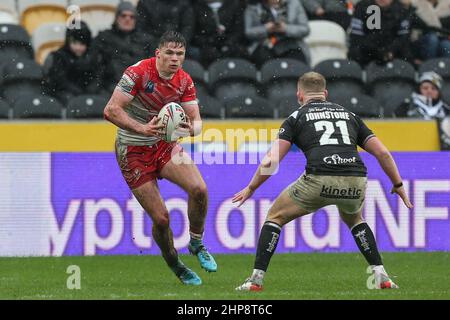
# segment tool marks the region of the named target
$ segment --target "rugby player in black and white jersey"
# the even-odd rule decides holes
[[[393,183],[391,193],[397,193],[408,208],[412,208],[393,157],[387,149],[358,116],[339,105],[326,101],[327,93],[324,76],[314,72],[305,73],[299,80],[297,94],[301,107],[290,115],[281,126],[278,137],[258,168],[249,185],[234,196],[233,201],[242,205],[255,191],[277,168],[279,163],[288,152],[293,143],[304,152],[307,160],[306,169],[299,179],[287,187],[278,197],[270,209],[260,234],[253,273],[237,290],[250,291],[259,291],[263,289],[263,279],[271,258],[276,248],[282,227],[294,219],[312,213],[325,206],[336,205],[341,218],[351,231],[359,249],[372,269],[377,289],[399,288],[389,277],[383,265],[372,230],[362,217],[362,209],[364,202],[367,179],[367,170],[358,153],[358,145],[377,158],[382,168]]]

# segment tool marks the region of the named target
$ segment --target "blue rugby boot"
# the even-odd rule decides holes
[[[191,240],[188,247],[190,253],[196,256],[198,256],[197,257],[202,268],[208,272],[216,272],[217,270],[217,264],[214,259],[212,255],[208,252],[206,248],[203,244],[201,240]]]
[[[175,267],[171,267],[172,270],[181,282],[186,285],[192,285],[197,286],[202,284],[202,280],[201,279],[197,274],[182,263],[179,259],[178,262],[176,266]]]

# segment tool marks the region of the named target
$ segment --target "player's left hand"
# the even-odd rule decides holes
[[[407,194],[403,186],[402,186],[398,188],[393,187],[391,190],[391,194],[395,194],[394,193],[398,194],[404,203],[407,208],[412,209],[413,207],[412,203],[411,203]]]
[[[242,190],[234,195],[232,202],[233,203],[239,202],[238,206],[236,207],[239,207],[249,198],[253,195],[254,191],[247,186],[247,187]]]

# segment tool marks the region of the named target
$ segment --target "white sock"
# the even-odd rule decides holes
[[[190,238],[191,242],[193,240],[202,240],[203,238],[203,233],[199,234],[195,233],[191,231],[190,232]]]
[[[372,271],[376,273],[379,273],[387,275],[387,272],[385,270],[383,265],[372,265],[374,266],[370,266],[372,267]]]
[[[254,269],[251,278],[252,281],[259,285],[262,285],[264,276],[265,275],[265,271],[257,269]]]

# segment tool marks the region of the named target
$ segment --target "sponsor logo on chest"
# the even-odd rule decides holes
[[[330,164],[338,165],[343,164],[347,164],[356,163],[356,157],[347,158],[343,158],[341,157],[337,154],[332,154],[334,155],[324,157],[323,160],[325,163]]]

